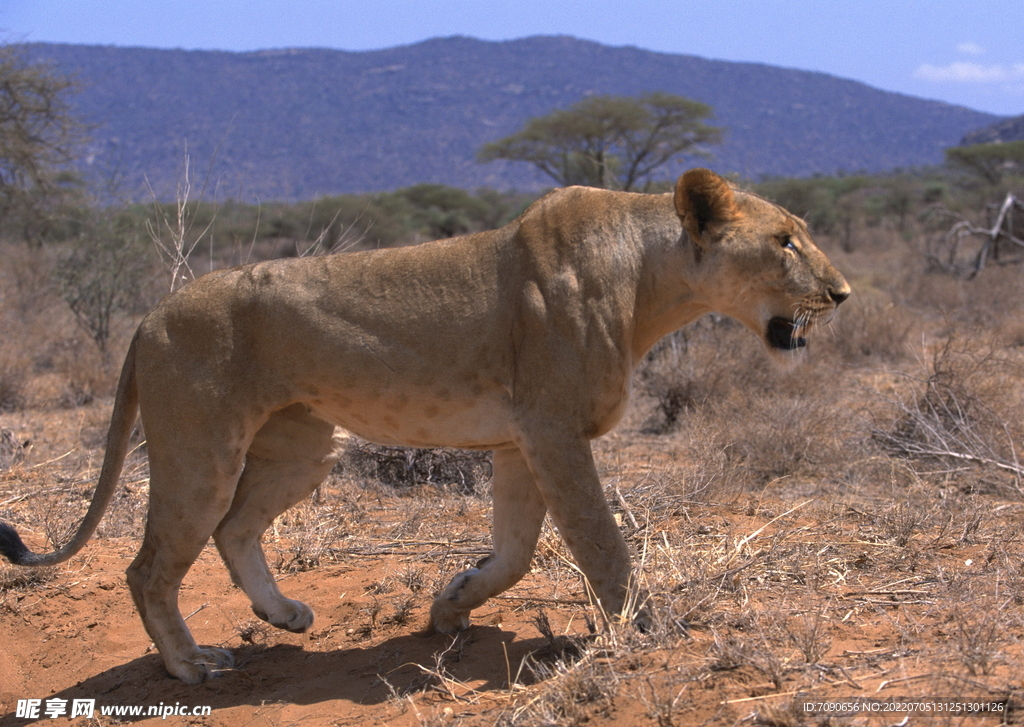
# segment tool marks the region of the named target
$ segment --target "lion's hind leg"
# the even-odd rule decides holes
[[[201,682],[234,664],[230,652],[222,649],[198,647],[179,611],[178,593],[182,580],[205,546],[217,525],[227,511],[241,468],[240,456],[235,462],[228,455],[192,452],[188,458],[156,446],[150,446],[150,503],[144,538],[140,551],[127,570],[128,585],[147,632],[155,643],[170,674],[191,685]]]
[[[515,584],[528,572],[545,514],[546,507],[525,460],[517,448],[494,451],[492,553],[473,568],[458,574],[435,600],[431,609],[430,630],[449,633],[469,628],[469,613],[491,597],[501,593]]]
[[[337,446],[333,438],[334,426],[313,416],[304,405],[296,404],[275,413],[256,435],[247,453],[244,470],[230,509],[215,530],[214,539],[235,583],[245,591],[257,616],[277,627],[295,632],[303,632],[313,624],[314,613],[305,603],[283,597],[268,567],[260,542],[261,536],[277,516],[309,495],[325,478],[337,460]]]

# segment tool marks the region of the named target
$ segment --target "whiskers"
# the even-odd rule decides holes
[[[801,304],[796,310],[793,318],[794,330],[795,335],[802,337],[806,335],[820,316],[820,312],[805,307]]]
[[[835,306],[825,306],[813,301],[802,301],[794,310],[793,323],[796,335],[805,336],[812,328],[819,327],[831,328],[834,318]]]

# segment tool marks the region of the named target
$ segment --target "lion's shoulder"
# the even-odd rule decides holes
[[[647,194],[609,190],[580,186],[571,186],[553,190],[534,202],[513,222],[515,242],[520,245],[563,248],[586,248],[592,250],[600,247],[602,243],[615,244],[643,235],[648,237],[677,234],[681,231],[679,219],[675,212],[671,194]]]

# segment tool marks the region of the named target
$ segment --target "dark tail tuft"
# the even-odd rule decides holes
[[[16,565],[26,565],[26,559],[32,555],[16,531],[10,526],[0,521],[0,553],[12,563]]]

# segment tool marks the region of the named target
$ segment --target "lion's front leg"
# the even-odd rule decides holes
[[[450,633],[468,628],[470,612],[481,605],[488,599],[506,590],[519,581],[529,569],[546,509],[544,502],[523,456],[517,449],[495,451],[493,465],[493,497],[492,553],[475,567],[458,574],[435,600],[431,609],[431,629],[443,633]]]
[[[543,428],[531,433],[522,447],[546,505],[559,532],[585,577],[590,596],[595,599],[603,616],[628,618],[641,627],[647,626],[648,617],[643,608],[646,598],[641,594],[630,594],[631,566],[628,549],[604,496],[588,439],[566,440],[563,434],[560,440],[553,426],[545,432]]]

